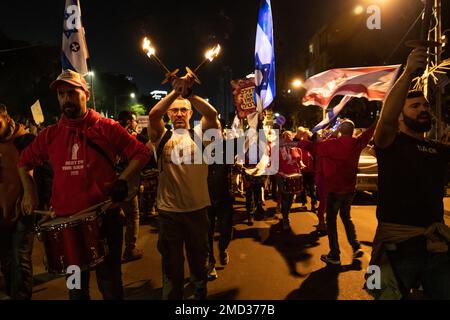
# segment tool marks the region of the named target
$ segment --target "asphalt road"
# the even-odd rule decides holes
[[[317,237],[314,226],[318,221],[316,215],[308,211],[300,211],[296,204],[291,213],[291,232],[282,232],[279,222],[279,214],[261,221],[255,221],[254,226],[247,226],[244,213],[244,204],[242,200],[236,204],[234,217],[235,227],[234,238],[229,247],[230,263],[226,266],[217,266],[219,278],[208,283],[208,299],[251,300],[315,299],[348,300],[368,300],[372,298],[362,289],[364,274],[370,259],[371,245],[376,227],[375,206],[369,197],[358,197],[352,208],[352,217],[365,254],[362,258],[352,261],[352,249],[346,240],[343,225],[338,220],[338,229],[341,248],[342,267],[327,267],[320,259],[320,255],[328,253],[328,237]],[[157,221],[141,226],[138,246],[144,250],[144,259],[127,263],[122,266],[126,299],[160,299],[162,282],[160,253],[156,249],[157,237]],[[33,291],[33,300],[67,300],[65,281],[64,277],[56,277],[47,273],[42,262],[43,252],[43,244],[36,240],[33,256],[35,285]],[[91,299],[101,299],[93,274],[91,278]],[[185,270],[186,284],[185,297],[190,298],[193,293],[188,281],[189,273],[186,265]],[[273,201],[267,201],[266,210],[275,210]],[[449,198],[446,198],[446,210],[449,210]],[[446,222],[450,224],[450,217],[446,214]]]

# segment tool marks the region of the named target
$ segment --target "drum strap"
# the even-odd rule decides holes
[[[87,137],[85,137],[85,142],[86,140],[87,145],[93,149],[103,157],[114,170],[115,168],[115,166],[111,159],[106,152],[106,151]],[[82,140],[83,138],[83,134],[80,133],[80,136]]]

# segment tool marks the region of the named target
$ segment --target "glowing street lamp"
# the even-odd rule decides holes
[[[303,83],[300,79],[296,79],[292,82],[292,86],[296,89],[300,88],[303,84]]]
[[[359,15],[363,13],[364,11],[364,10],[363,6],[359,5],[358,5],[353,9],[353,13],[356,15]]]

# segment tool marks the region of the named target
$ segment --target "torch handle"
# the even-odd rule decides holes
[[[154,54],[152,56],[157,63],[162,67],[166,74],[169,73],[170,73],[170,71],[160,59]]]

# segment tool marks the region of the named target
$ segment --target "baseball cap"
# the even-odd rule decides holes
[[[87,84],[87,83],[82,75],[76,72],[69,69],[68,70],[64,70],[57,78],[57,79],[50,84],[50,89],[55,90],[57,87],[61,82],[65,82],[70,84],[74,86],[83,88],[85,91],[89,91]]]

